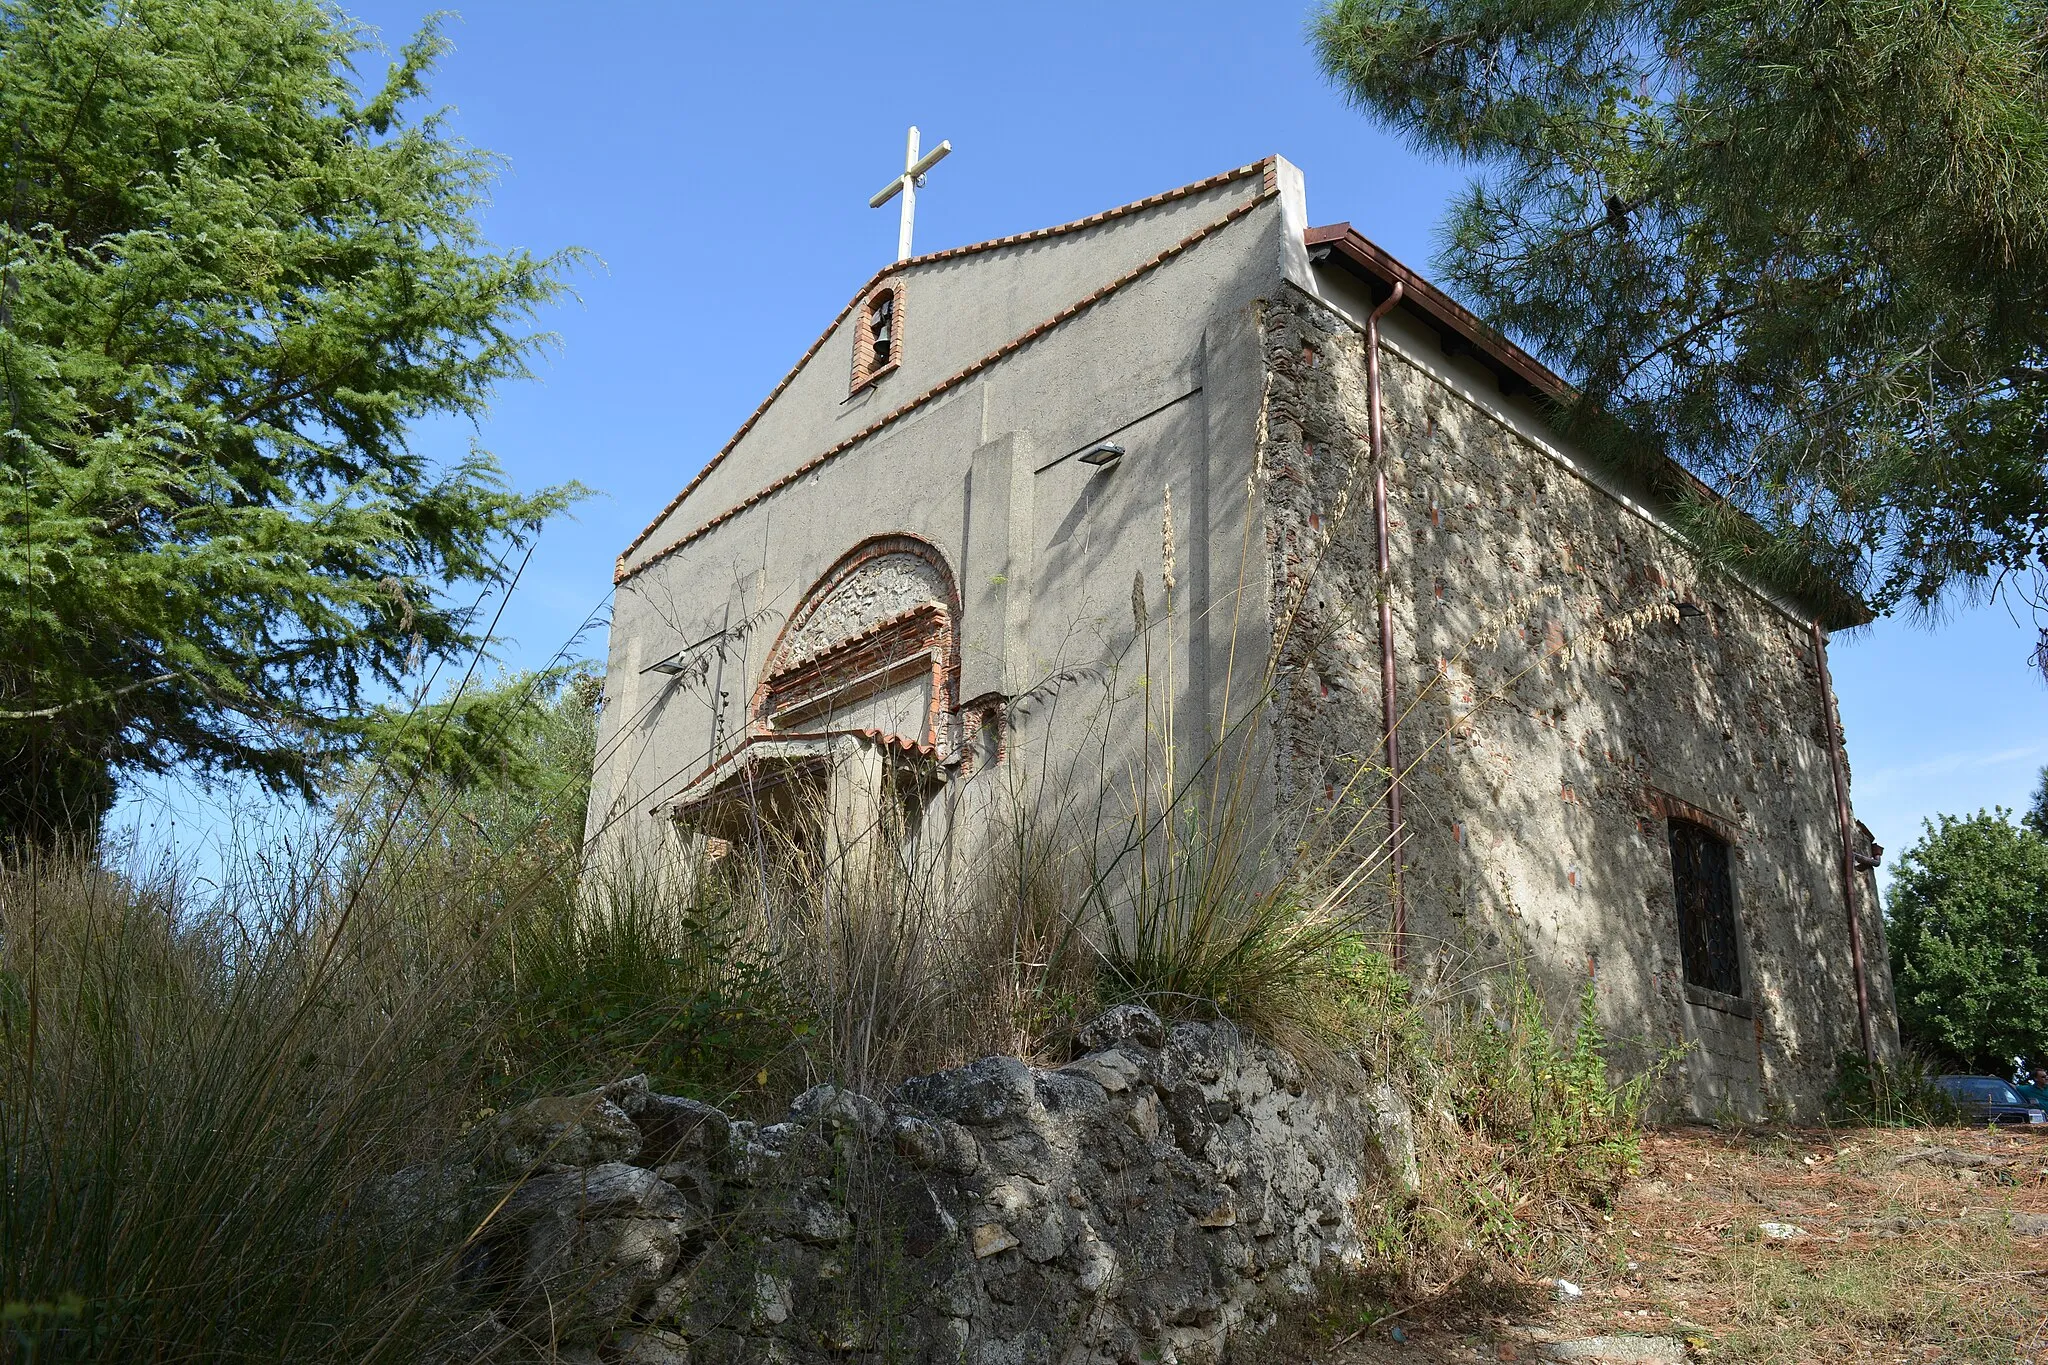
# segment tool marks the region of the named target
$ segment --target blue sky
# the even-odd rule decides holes
[[[541,250],[580,245],[603,262],[574,276],[579,297],[543,320],[561,339],[538,382],[506,389],[482,431],[448,425],[421,433],[425,449],[453,456],[478,439],[523,487],[575,478],[601,493],[547,532],[505,617],[504,660],[513,667],[545,661],[605,599],[613,556],[724,441],[860,284],[894,254],[896,209],[869,210],[866,199],[899,168],[907,125],[956,147],[919,197],[917,249],[930,250],[1069,220],[1277,152],[1304,167],[1313,222],[1347,220],[1412,266],[1429,267],[1444,207],[1466,172],[1420,158],[1349,109],[1314,70],[1304,36],[1309,10],[1300,4],[1041,3],[1027,6],[537,3],[492,0],[464,11],[434,90],[458,134],[509,159],[486,228],[497,241]],[[1838,640],[1833,655],[1861,816],[1893,851],[1910,844],[1926,814],[2023,803],[2048,753],[2048,690],[2026,666],[2033,635],[1996,607],[1963,612],[1937,630],[1891,621]],[[186,786],[158,784],[127,808],[162,839],[175,817],[181,846],[219,819],[216,806]],[[343,5],[397,48],[434,6],[383,0]]]

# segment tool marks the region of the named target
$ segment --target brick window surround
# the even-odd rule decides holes
[[[892,278],[877,285],[862,301],[855,315],[850,393],[856,393],[895,370],[903,353],[905,310],[904,288],[900,278]],[[876,364],[875,318],[886,301],[888,315],[888,348],[886,361]]]

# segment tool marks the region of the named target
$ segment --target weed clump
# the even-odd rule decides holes
[[[1836,1080],[1825,1098],[1829,1116],[1839,1122],[1862,1127],[1926,1127],[1958,1123],[1960,1115],[1952,1099],[1934,1083],[1940,1067],[1917,1053],[1903,1052],[1890,1062],[1872,1062],[1860,1052],[1844,1052],[1838,1060]]]

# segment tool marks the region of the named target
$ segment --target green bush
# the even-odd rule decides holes
[[[393,1218],[393,1174],[444,1151],[481,1111],[646,1070],[659,1085],[728,1104],[787,1098],[804,1075],[806,1016],[735,902],[676,884],[588,875],[580,849],[597,694],[572,680],[509,679],[491,700],[528,707],[522,764],[461,772],[390,769],[349,774],[330,823],[250,854],[207,900],[166,879],[124,876],[88,858],[41,859],[0,868],[0,1360],[422,1360],[446,1341],[450,1278],[469,1229],[430,1218]]]
[[[447,972],[290,904],[193,910],[164,888],[137,887],[83,863],[18,866],[0,872],[0,1306],[0,1360],[416,1360],[439,1339],[435,1289],[446,1280],[454,1247],[398,1241],[380,1212],[386,1179],[451,1131],[470,1092],[460,1059],[445,1046],[463,1022]]]
[[[1610,1073],[1593,981],[1587,981],[1571,1035],[1560,1040],[1524,972],[1509,968],[1501,1003],[1494,1009],[1462,1008],[1438,1023],[1436,1093],[1479,1146],[1479,1157],[1451,1179],[1467,1204],[1461,1215],[1484,1244],[1505,1255],[1523,1250],[1536,1213],[1555,1198],[1599,1206],[1609,1204],[1621,1181],[1640,1166],[1642,1117],[1648,1092],[1662,1066],[1617,1081]]]

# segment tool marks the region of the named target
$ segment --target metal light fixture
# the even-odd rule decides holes
[[[1123,457],[1126,451],[1124,446],[1110,441],[1101,441],[1081,453],[1079,458],[1082,463],[1102,469],[1112,466]]]
[[[720,629],[643,668],[640,673],[657,673],[672,676],[685,672],[700,651],[718,641],[728,633],[730,610],[728,605],[725,620]]]
[[[1678,615],[1682,620],[1705,617],[1706,613],[1697,603],[1690,601],[1682,601],[1677,604]]]

